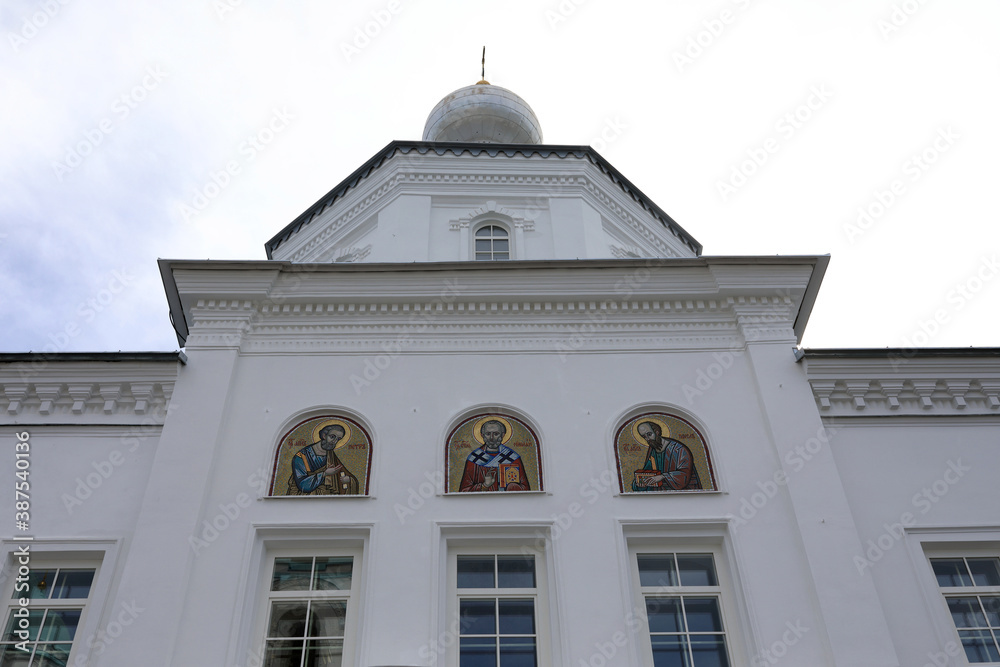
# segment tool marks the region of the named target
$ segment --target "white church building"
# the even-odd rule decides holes
[[[505,89],[483,81],[448,94],[430,113],[421,141],[393,141],[268,241],[264,261],[159,261],[180,353],[0,353],[0,428],[9,511],[2,531],[3,667],[55,666],[120,667],[683,667],[1000,665],[1000,349],[800,349],[828,256],[715,256],[589,146],[547,145],[529,104]]]

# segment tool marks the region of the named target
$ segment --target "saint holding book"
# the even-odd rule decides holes
[[[667,437],[663,437],[663,426],[655,421],[649,420],[638,423],[636,430],[639,436],[646,441],[649,446],[645,462],[642,469],[635,470],[632,491],[689,490],[702,488],[690,449],[680,441]]]

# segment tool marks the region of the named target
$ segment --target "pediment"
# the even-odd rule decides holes
[[[298,262],[366,261],[406,262],[463,260],[469,256],[461,244],[468,242],[464,236],[448,235],[493,214],[506,222],[513,237],[516,228],[518,249],[512,259],[576,259],[666,257],[696,257],[702,252],[700,244],[591,148],[576,146],[538,146],[412,142],[392,142],[265,244],[268,258]]]

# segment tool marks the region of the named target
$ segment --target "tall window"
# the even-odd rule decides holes
[[[538,663],[538,638],[536,563],[534,556],[494,554],[460,555],[455,559],[459,621],[459,667],[535,667]]]
[[[730,663],[726,629],[723,614],[722,594],[716,570],[714,556],[710,553],[651,553],[637,552],[635,558],[639,585],[647,616],[653,667],[728,667]]]
[[[953,557],[949,558],[931,558],[931,564],[939,586],[944,596],[969,663],[979,663],[1000,664],[1000,557]]]
[[[94,580],[96,570],[92,568],[39,567],[31,569],[26,581],[15,581],[13,592],[7,605],[2,643],[0,647],[0,663],[3,667],[54,666],[67,665]],[[21,597],[28,600],[26,616],[19,616]]]
[[[353,612],[351,600],[355,577],[354,555],[274,557],[270,588],[263,663],[267,667],[338,667],[342,664],[345,651],[345,639]]]
[[[478,229],[475,233],[475,260],[483,261],[510,260],[510,244],[508,232],[504,228],[497,225],[487,225]]]

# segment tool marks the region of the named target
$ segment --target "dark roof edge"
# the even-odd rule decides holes
[[[272,251],[282,244],[391,157],[398,150],[407,153],[414,149],[421,152],[433,151],[439,154],[450,152],[456,155],[469,152],[475,155],[485,152],[494,157],[501,153],[511,157],[519,153],[526,157],[536,154],[546,157],[554,153],[561,157],[571,154],[580,158],[587,157],[604,171],[626,193],[639,203],[699,256],[704,248],[699,242],[590,146],[570,145],[482,143],[478,142],[431,142],[394,140],[387,145],[265,243],[266,258],[272,259]]]
[[[157,260],[168,303],[168,317],[177,337],[179,347],[184,347],[189,332],[179,293],[171,267],[172,261],[161,258]],[[176,321],[176,314],[180,314],[180,321]]]
[[[186,364],[187,358],[182,350],[167,352],[147,351],[87,352],[0,352],[0,363],[33,362],[37,361],[48,362],[134,362],[179,363]]]
[[[797,343],[801,343],[808,321],[817,299],[822,280],[825,274],[830,261],[830,255],[818,256],[801,302],[800,307],[793,324],[793,330],[796,336]]]
[[[176,269],[213,270],[276,270],[306,273],[326,272],[331,273],[465,271],[560,270],[607,268],[619,269],[658,266],[767,265],[826,265],[829,255],[731,255],[702,255],[697,257],[620,259],[610,258],[542,260],[515,260],[491,262],[478,262],[470,260],[458,260],[439,262],[409,262],[303,263],[284,260],[218,260],[160,259],[161,272],[165,275]],[[176,292],[176,286],[171,277],[168,286]],[[823,273],[816,273],[810,280],[819,280]]]
[[[947,357],[958,358],[994,356],[1000,356],[1000,347],[924,348],[885,348],[803,348],[800,355],[804,358],[868,358],[901,359]]]

